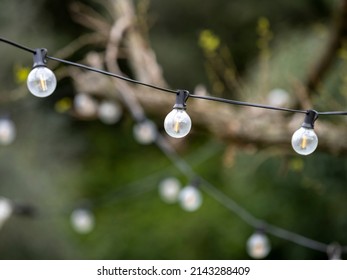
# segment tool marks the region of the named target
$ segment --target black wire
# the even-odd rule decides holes
[[[35,54],[35,50],[31,48],[29,48],[25,46],[21,45],[17,43],[2,37],[0,37],[0,41],[1,41],[8,44],[18,48],[34,54]]]
[[[161,91],[178,94],[176,90],[174,90],[165,88],[142,82],[126,77],[113,73],[103,70],[92,67],[77,63],[57,58],[49,56],[45,56],[49,59],[56,61],[73,66],[87,70],[102,74],[113,77],[132,83],[144,86],[155,89]]]
[[[171,93],[178,94],[178,91],[153,85],[136,80],[126,77],[110,72],[96,68],[62,59],[50,56],[46,56],[46,58],[62,63],[94,72],[109,76],[129,82],[161,91]],[[189,94],[188,96],[192,98],[212,101],[229,104],[243,106],[253,107],[272,110],[282,111],[296,113],[302,113],[306,114],[308,110],[301,110],[285,108],[277,107],[266,105],[233,100],[222,98],[210,96],[203,96],[199,95]],[[22,45],[15,42],[2,37],[0,37],[0,41],[8,44],[15,47],[31,53],[35,54],[36,50]],[[316,112],[320,115],[347,115],[347,111],[333,111],[331,112]]]
[[[194,98],[199,99],[203,99],[213,101],[230,104],[235,105],[245,106],[252,107],[261,108],[265,109],[282,111],[298,113],[307,113],[307,110],[299,110],[286,108],[274,107],[272,106],[259,104],[246,102],[238,101],[227,99],[217,97],[207,96],[194,95],[190,95],[188,96]]]

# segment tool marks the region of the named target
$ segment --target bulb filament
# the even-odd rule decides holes
[[[178,121],[177,120],[174,124],[174,131],[177,133],[179,133],[180,129],[180,125]]]
[[[301,144],[300,145],[301,149],[306,149],[307,147],[307,137],[305,135],[302,137]]]
[[[40,86],[42,91],[47,91],[47,85],[46,78],[45,80],[43,75],[40,75]]]

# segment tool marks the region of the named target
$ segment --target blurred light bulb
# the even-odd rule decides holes
[[[185,109],[174,108],[166,117],[164,123],[164,127],[167,133],[172,137],[177,138],[181,138],[185,136],[190,132],[192,123],[190,118],[188,114],[186,113]]]
[[[56,78],[53,72],[48,68],[44,66],[40,66],[32,69],[28,76],[27,81],[27,86],[29,90],[34,96],[41,97],[46,97],[52,94],[56,88],[57,82]]]
[[[118,122],[122,115],[122,109],[120,105],[118,103],[110,101],[102,101],[100,105],[98,107],[98,116],[101,121],[106,124],[114,124]]]
[[[133,129],[133,133],[136,140],[141,144],[150,144],[154,142],[157,136],[157,128],[155,124],[151,121],[150,120],[146,120],[135,124],[135,125]]]
[[[179,194],[181,189],[181,185],[179,181],[175,178],[172,177],[170,178],[165,179],[159,183],[159,194],[163,201],[170,204],[177,202]]]
[[[267,98],[270,105],[277,107],[282,107],[287,106],[290,102],[290,96],[288,92],[280,88],[274,88],[276,89],[272,89],[268,94],[268,96]]]
[[[187,211],[190,212],[196,211],[201,205],[202,203],[202,197],[200,192],[196,187],[192,186],[186,186],[180,191],[179,196],[179,202],[182,208]]]
[[[82,93],[80,93],[76,95],[74,99],[74,107],[77,113],[83,117],[91,117],[95,115],[96,115],[98,109],[98,105],[96,101],[90,96],[86,94]]]
[[[2,197],[0,197],[0,230],[3,225],[9,218],[11,215],[13,211],[12,204],[10,200],[6,198]]]
[[[9,119],[7,118],[4,118],[0,119],[0,144],[3,145],[8,145],[12,143],[15,139],[16,135],[16,131],[14,123]]]
[[[250,237],[247,242],[247,252],[252,258],[257,259],[262,259],[266,257],[269,253],[271,248],[269,240],[267,236],[262,233],[257,232],[250,236]]]
[[[86,234],[90,232],[94,229],[95,223],[94,215],[93,214],[90,210],[79,208],[80,209],[75,209],[72,213],[70,218],[73,229],[78,233],[82,234]]]
[[[314,152],[318,145],[318,138],[316,134],[313,129],[315,120],[318,118],[318,114],[316,111],[310,110],[306,113],[306,116],[304,122],[301,127],[293,134],[291,142],[292,144],[293,149],[299,154],[304,155],[308,155]]]

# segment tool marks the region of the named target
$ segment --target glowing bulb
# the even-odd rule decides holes
[[[86,234],[92,231],[95,225],[95,221],[93,213],[87,209],[79,208],[80,209],[75,209],[72,213],[70,218],[73,229],[78,233],[82,234]]]
[[[250,236],[250,237],[247,242],[247,251],[250,256],[255,259],[262,259],[266,257],[269,253],[271,248],[270,243],[267,237],[267,236],[262,233],[257,232]]]
[[[189,115],[185,112],[186,106],[186,101],[189,96],[189,92],[185,90],[178,90],[176,98],[176,102],[174,106],[172,111],[166,116],[164,123],[164,127],[167,133],[172,137],[177,138],[181,138],[185,136],[189,133],[192,124]]]
[[[27,86],[29,90],[34,96],[41,97],[46,97],[52,94],[56,88],[57,82],[56,78],[54,74],[51,70],[46,67],[46,61],[47,49],[35,49],[34,56],[34,63],[32,71],[29,74],[27,80]]]
[[[56,88],[57,82],[56,78],[54,74],[51,70],[44,66],[40,66],[33,69],[32,70],[29,74],[27,80],[27,86],[29,90],[34,96],[41,97],[46,97],[52,94]]]
[[[2,197],[0,197],[0,228],[2,227],[4,223],[8,220],[11,215],[13,211],[12,204],[10,200],[6,198]]]
[[[179,202],[182,208],[187,211],[190,212],[197,211],[195,210],[199,209],[202,203],[202,197],[200,192],[196,187],[192,186],[186,186],[180,191],[179,196]]]
[[[181,138],[185,136],[190,132],[192,123],[191,124],[191,120],[189,116],[184,109],[173,109],[166,117],[164,123],[164,127],[167,133],[172,137],[177,138]]]
[[[10,119],[6,118],[2,118],[1,120],[0,118],[0,144],[3,145],[8,145],[12,143],[15,139],[16,133],[15,125],[14,124]]]
[[[175,178],[167,178],[160,182],[159,187],[159,194],[163,201],[170,204],[177,202],[179,194],[181,189],[181,185],[179,181]]]
[[[273,88],[268,94],[268,98],[267,96],[268,101],[272,106],[279,107],[287,106],[290,102],[290,96],[288,92],[282,89],[278,88]]]
[[[293,134],[292,139],[292,146],[294,150],[298,153],[302,155],[308,155],[314,152],[318,145],[318,138],[316,134],[313,129],[309,129],[301,127],[300,129],[299,129]]]
[[[157,136],[157,130],[156,126],[153,122],[149,120],[144,121],[136,124],[133,129],[134,136],[137,141],[141,144],[150,144],[154,142]]]
[[[319,114],[315,111],[311,110],[307,112],[304,122],[301,127],[293,134],[291,142],[292,144],[293,149],[299,154],[304,155],[308,155],[314,152],[318,145],[318,138],[316,134],[313,129],[314,127],[314,122],[317,118]]]
[[[122,115],[122,109],[119,104],[111,101],[102,101],[98,108],[98,116],[101,121],[106,124],[114,124],[119,121]]]
[[[96,115],[98,109],[98,105],[96,101],[90,96],[86,94],[82,93],[80,93],[76,95],[74,99],[74,107],[76,111],[80,116],[85,117],[91,117],[95,115]]]

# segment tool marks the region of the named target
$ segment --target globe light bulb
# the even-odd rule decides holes
[[[314,152],[318,145],[318,138],[316,134],[313,129],[312,129],[301,127],[294,133],[291,140],[293,149],[299,154],[304,155],[308,155]]]
[[[190,132],[191,128],[191,120],[189,116],[184,109],[173,109],[166,117],[164,123],[164,128],[168,135],[175,138],[181,138],[185,136]]]
[[[75,97],[73,102],[75,111],[81,116],[87,118],[92,117],[96,115],[98,110],[98,105],[96,101],[90,96],[86,94],[82,93],[78,93]]]
[[[291,142],[293,149],[299,154],[304,155],[308,155],[314,152],[318,145],[318,138],[315,132],[314,131],[314,122],[318,117],[318,113],[315,111],[311,110],[307,112],[304,122],[300,128],[293,134]]]
[[[200,208],[200,207],[202,203],[202,197],[200,191],[194,186],[186,186],[180,191],[179,196],[179,202],[181,207],[186,211],[191,212],[195,211]]]
[[[164,128],[168,135],[175,138],[181,138],[187,135],[190,131],[192,125],[191,120],[189,116],[186,112],[186,101],[189,96],[189,92],[184,90],[178,90],[176,98],[176,102],[174,106],[172,111],[167,115],[164,121]]]
[[[250,236],[250,237],[247,242],[247,252],[252,258],[257,259],[262,259],[266,257],[269,253],[271,248],[269,240],[265,234],[258,232],[257,232]]]
[[[290,102],[290,96],[288,92],[283,89],[279,88],[273,88],[268,94],[267,98],[270,105],[277,107],[281,107],[288,106],[288,105]]]
[[[101,102],[101,103],[98,107],[98,111],[97,113],[100,120],[101,121],[106,124],[110,124],[108,125],[114,124],[118,122],[122,115],[122,109],[118,103],[112,101],[108,101],[106,100]]]
[[[0,144],[3,145],[8,145],[12,143],[15,139],[16,135],[16,129],[14,124],[10,119],[6,118],[2,118],[1,120],[0,118]]]
[[[173,204],[173,203],[177,202],[179,194],[181,189],[181,185],[178,179],[172,177],[164,179],[160,182],[159,187],[159,194],[163,201],[169,204]]]
[[[4,197],[0,197],[0,230],[3,225],[10,217],[13,211],[13,209],[12,204],[10,200]]]
[[[82,208],[78,208],[73,211],[70,218],[73,229],[78,233],[82,234],[86,234],[90,232],[94,229],[95,223],[94,215],[93,214],[90,210]]]
[[[141,144],[145,144],[144,145],[153,143],[155,140],[157,136],[157,128],[155,124],[151,121],[150,120],[146,120],[136,124],[133,129],[134,138]]]
[[[47,49],[36,49],[34,55],[34,63],[32,71],[29,74],[27,80],[27,86],[29,90],[34,96],[41,97],[46,97],[52,94],[56,88],[57,82],[56,78],[54,74],[51,70],[46,67],[46,62],[45,58],[47,53]]]

